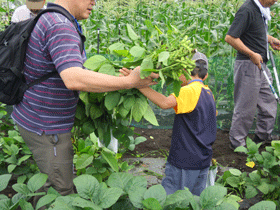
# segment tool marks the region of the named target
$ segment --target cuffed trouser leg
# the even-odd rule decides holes
[[[41,173],[44,173],[48,175],[48,179],[46,183],[39,191],[42,192],[47,192],[48,188],[53,187],[56,191],[62,195],[66,195],[74,193],[73,186],[74,186],[73,181],[73,148],[71,140],[71,133],[48,135],[43,134],[42,136],[29,131],[19,126],[18,127],[19,131],[25,142],[33,154],[35,160]],[[36,196],[34,199],[34,206],[35,206],[40,197]]]
[[[277,113],[277,102],[274,95],[273,95],[268,83],[266,79],[263,74],[262,81],[262,83],[258,99],[257,109],[258,108],[257,122],[256,126],[255,133],[260,139],[264,140],[268,139],[269,135],[272,133],[274,126]],[[266,66],[266,72],[272,84],[272,78],[271,73]]]
[[[235,83],[234,92],[234,109],[230,131],[229,136],[230,140],[234,147],[241,146],[245,146],[246,144],[245,140],[252,125],[257,108],[258,99],[259,93],[261,86],[261,72],[256,65],[249,60],[236,60],[234,68],[234,85]]]

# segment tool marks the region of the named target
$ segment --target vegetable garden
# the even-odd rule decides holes
[[[256,170],[250,173],[242,173],[238,170],[230,170],[221,175],[214,186],[208,187],[200,197],[193,196],[187,189],[168,196],[161,185],[156,185],[147,189],[147,182],[144,177],[134,176],[127,173],[133,166],[122,160],[122,154],[134,150],[136,145],[146,141],[146,138],[134,133],[134,126],[158,128],[172,128],[172,122],[167,121],[167,117],[161,117],[161,112],[155,107],[136,89],[103,93],[81,93],[77,111],[72,140],[75,152],[74,161],[76,177],[74,181],[77,193],[69,196],[60,196],[52,187],[40,200],[36,209],[46,204],[49,209],[120,209],[124,210],[137,209],[238,209],[241,198],[251,198],[261,193],[264,200],[249,209],[275,209],[280,207],[280,143],[276,141],[270,146],[263,148],[247,139],[248,148],[238,148],[248,155],[247,162],[255,165]],[[218,1],[219,0],[188,1],[107,0],[99,0],[90,17],[81,22],[86,39],[85,48],[88,59],[84,66],[90,70],[112,75],[118,75],[118,71],[121,67],[132,68],[141,65],[141,76],[146,76],[153,72],[159,73],[158,85],[152,87],[167,95],[173,92],[177,94],[180,88],[179,77],[183,68],[191,70],[194,63],[190,60],[195,48],[206,54],[209,59],[209,77],[206,81],[215,96],[217,108],[219,112],[217,127],[223,129],[229,129],[233,108],[233,65],[236,52],[224,40],[226,33],[235,13],[244,1],[240,0]],[[37,190],[46,182],[47,176],[39,173],[36,165],[32,160],[32,155],[8,116],[9,107],[0,103],[0,192],[11,184],[15,194],[11,197],[0,194],[0,209],[33,209],[31,202],[33,196],[38,195]],[[269,34],[278,38],[280,19],[279,15],[280,5],[271,6],[272,19],[269,25]],[[2,30],[9,20],[11,10],[9,5],[5,0],[0,7],[0,14],[3,18],[0,26]],[[105,147],[99,147],[99,140],[107,147],[110,143],[113,137],[119,140],[119,152],[115,153]],[[274,52],[276,66],[280,68],[279,52]],[[274,131],[280,134],[280,120],[278,116]],[[14,1],[17,6],[22,3]],[[167,114],[173,114],[172,110]]]

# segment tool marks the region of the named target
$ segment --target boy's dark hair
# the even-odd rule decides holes
[[[206,66],[206,62],[203,60],[200,59],[195,61],[196,66],[192,72],[191,70],[191,76],[199,75],[198,76],[199,78],[204,79],[207,74],[208,71]]]

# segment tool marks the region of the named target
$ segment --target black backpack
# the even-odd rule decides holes
[[[66,17],[72,22],[80,36],[82,41],[80,45],[81,55],[85,47],[84,46],[85,36],[81,34],[79,30],[76,22],[72,15],[66,10],[62,8],[56,7],[51,7],[41,11],[36,17],[20,22],[16,23],[12,23],[2,32],[0,32],[0,102],[9,105],[13,105],[17,104],[22,100],[24,93],[28,88],[45,80],[58,73],[57,71],[47,74],[31,83],[27,84],[25,80],[24,75],[23,69],[26,53],[26,51],[30,35],[38,20],[41,15],[47,12],[57,12],[62,14]]]

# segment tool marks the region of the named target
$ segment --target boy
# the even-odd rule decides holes
[[[208,77],[208,61],[205,55],[199,52],[197,52],[192,59],[196,61],[196,66],[191,73],[192,80],[187,81],[184,75],[181,75],[180,79],[183,83],[178,98],[173,94],[167,97],[159,93],[148,87],[146,88],[139,89],[146,97],[161,108],[164,109],[174,108],[176,114],[174,121],[172,136],[171,146],[168,159],[167,160],[165,173],[166,177],[163,179],[162,184],[166,191],[167,195],[172,194],[178,190],[183,190],[186,186],[195,195],[199,196],[206,186],[206,182],[212,156],[212,144],[214,143],[216,136],[216,109],[213,95],[209,88],[202,83]],[[131,72],[125,68],[119,71],[126,76]]]

